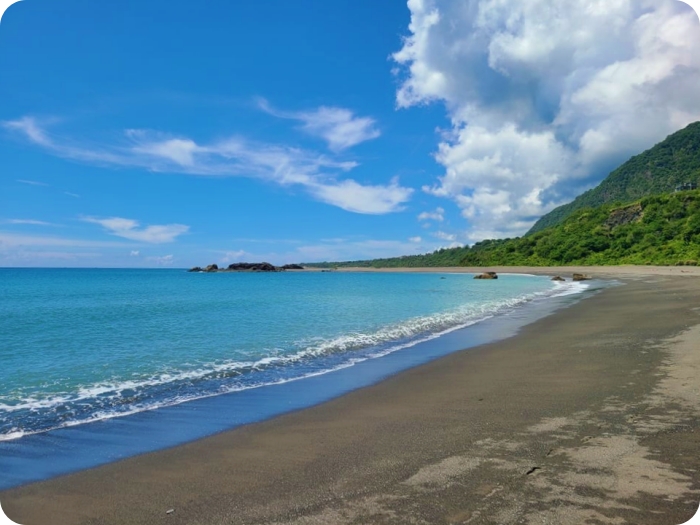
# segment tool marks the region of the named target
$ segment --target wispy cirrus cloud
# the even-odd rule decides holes
[[[16,179],[16,182],[33,186],[45,186],[43,187],[50,186],[47,184],[39,181],[22,179]]]
[[[258,102],[259,107],[267,113],[276,117],[298,121],[302,123],[301,129],[311,135],[319,137],[325,140],[332,151],[341,151],[366,141],[378,138],[381,134],[374,119],[370,117],[358,117],[349,109],[338,107],[321,106],[313,110],[299,111],[285,111],[273,108],[267,100],[260,98]]]
[[[58,226],[57,224],[49,222],[39,220],[29,219],[10,219],[4,222],[16,225],[26,225],[47,226]]]
[[[6,122],[0,122],[0,125],[12,130],[20,130],[31,140],[42,146],[46,146],[46,142],[35,142],[38,136],[34,129],[36,125],[30,125],[25,128],[22,126],[11,126]],[[50,184],[34,180],[20,179],[16,179],[16,182],[37,187],[50,187]],[[69,191],[63,191],[63,194],[76,198],[80,198],[80,195]],[[17,120],[12,122],[18,122]]]
[[[316,199],[355,213],[382,214],[401,210],[413,193],[413,189],[400,186],[396,178],[389,184],[364,185],[352,179],[338,177],[357,167],[357,162],[345,160],[312,151],[282,145],[257,142],[235,136],[209,143],[199,143],[192,139],[144,130],[126,130],[123,143],[95,148],[88,148],[70,140],[52,137],[34,117],[24,117],[18,120],[1,123],[5,128],[22,135],[35,144],[61,157],[97,165],[138,167],[158,172],[169,172],[208,176],[238,176],[253,177],[284,186],[301,186]]]
[[[26,116],[10,121],[4,121],[0,123],[7,130],[24,135],[28,139],[35,144],[58,156],[81,161],[94,163],[107,164],[132,165],[128,162],[128,158],[119,152],[114,152],[107,148],[94,149],[86,147],[74,142],[55,138],[34,117]],[[30,183],[36,181],[20,181]]]
[[[108,241],[98,241],[83,239],[79,239],[41,235],[27,235],[0,231],[0,249],[26,247],[64,247],[68,248],[77,247],[100,248],[119,247],[126,247],[130,245],[122,242]]]
[[[152,225],[141,227],[139,222],[135,220],[117,217],[112,217],[103,219],[92,217],[82,217],[83,221],[100,225],[109,233],[116,236],[136,241],[156,244],[173,242],[179,236],[189,231],[189,226],[180,224]]]

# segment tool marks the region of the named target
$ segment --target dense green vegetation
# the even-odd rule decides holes
[[[652,148],[632,158],[615,170],[598,186],[584,193],[571,202],[554,210],[540,219],[531,229],[528,235],[561,223],[577,210],[615,203],[623,204],[634,202],[646,196],[672,192],[677,185],[687,182],[698,182],[700,178],[700,122],[696,122],[673,134]]]
[[[462,259],[470,249],[467,247],[459,247],[461,248],[442,249],[426,254],[380,259],[338,262],[308,263],[302,263],[303,266],[310,267],[330,268],[339,267],[403,268],[437,267],[460,266]]]
[[[685,191],[676,193],[650,196],[628,205],[608,205],[577,210],[560,224],[521,238],[483,241],[472,246],[439,250],[429,254],[368,261],[354,261],[339,263],[323,263],[309,266],[334,267],[414,267],[519,265],[538,266],[574,265],[651,264],[657,265],[696,264],[700,259],[700,191]]]

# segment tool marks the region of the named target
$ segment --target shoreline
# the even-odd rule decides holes
[[[246,425],[253,424],[323,403],[358,389],[368,387],[403,371],[450,354],[511,336],[524,326],[586,297],[606,285],[597,280],[569,289],[552,288],[547,296],[533,297],[492,315],[488,315],[412,340],[394,342],[387,348],[376,347],[374,352],[358,356],[346,363],[295,378],[219,393],[159,407],[29,434],[17,438],[0,441],[0,491],[7,490],[100,466],[131,457],[178,446]],[[290,400],[285,403],[275,401],[286,397]]]
[[[658,276],[700,276],[700,266],[654,266],[620,265],[618,266],[562,266],[558,267],[546,266],[541,267],[511,266],[456,267],[387,268],[374,268],[356,267],[338,268],[330,271],[340,272],[393,273],[471,273],[478,274],[488,271],[494,271],[499,274],[524,274],[554,276],[560,275],[570,281],[573,273],[588,275],[594,278],[628,278]],[[323,271],[319,268],[306,268],[302,271]]]
[[[523,516],[549,518],[558,523],[579,523],[589,518],[612,523],[681,523],[694,515],[699,495],[700,443],[696,438],[699,359],[693,351],[700,341],[700,283],[695,279],[667,277],[673,273],[633,274],[625,286],[609,289],[526,326],[514,337],[448,355],[319,405],[183,445],[0,493],[5,514],[19,523],[154,523],[166,518],[173,523],[342,523],[361,522],[406,523],[407,513],[425,523],[482,523],[499,516],[499,522],[514,523]],[[603,277],[589,267],[581,272]],[[661,509],[661,516],[647,512]]]

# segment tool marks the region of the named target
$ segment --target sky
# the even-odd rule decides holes
[[[700,23],[693,9],[678,0],[532,0],[286,1],[257,2],[153,0],[25,0],[10,6],[0,21],[0,266],[171,267],[265,261],[275,264],[363,259],[421,253],[486,239],[523,235],[540,216],[597,184],[619,164],[700,117]]]

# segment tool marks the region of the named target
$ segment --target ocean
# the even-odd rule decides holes
[[[435,357],[497,337],[513,317],[523,324],[535,305],[561,305],[590,289],[590,283],[556,283],[543,276],[503,275],[496,281],[481,281],[468,274],[305,272],[200,274],[182,270],[110,269],[0,269],[0,489],[179,443],[329,399]]]

